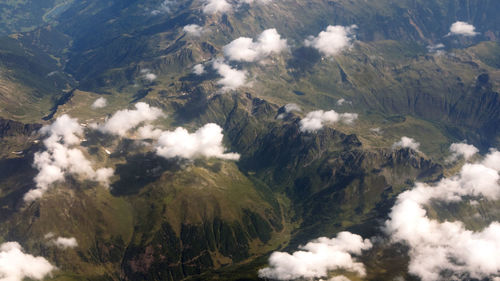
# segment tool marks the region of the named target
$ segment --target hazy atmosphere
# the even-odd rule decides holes
[[[500,16],[500,0],[0,0],[0,281],[54,280],[59,281],[295,280],[300,281],[443,281],[447,280],[500,281]]]

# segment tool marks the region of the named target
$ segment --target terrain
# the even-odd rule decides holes
[[[228,1],[232,9],[211,14],[204,12],[206,1],[106,0],[41,1],[15,0],[0,5],[0,241],[17,241],[27,253],[42,257],[58,268],[49,275],[31,279],[56,280],[259,280],[259,269],[267,267],[273,251],[291,252],[317,237],[333,237],[345,230],[377,241],[359,257],[367,271],[364,276],[340,269],[329,270],[327,278],[341,273],[352,280],[428,280],[408,270],[414,256],[405,243],[391,243],[383,231],[402,193],[413,190],[420,183],[432,185],[457,173],[469,159],[450,160],[450,144],[463,142],[477,147],[479,153],[468,161],[478,161],[491,150],[500,148],[500,18],[500,2],[494,0],[410,1],[312,0]],[[95,167],[115,170],[106,185],[68,172],[37,200],[25,201],[25,194],[38,187],[36,178],[41,169],[35,164],[41,152],[49,150],[43,130],[67,115],[77,119],[81,130],[77,147]],[[191,133],[212,122],[222,129],[225,153],[237,153],[240,159],[204,155],[165,157],[157,151],[162,137],[137,137],[141,123],[170,132],[181,126]],[[469,229],[480,231],[499,219],[498,198],[487,198],[474,205],[458,202],[433,202],[425,206],[428,216],[437,221],[460,221]],[[284,50],[253,60],[230,60],[226,46],[239,37],[257,38],[265,30],[274,28],[286,42]],[[162,112],[163,116],[135,124],[124,135],[99,128],[121,110],[133,110],[138,103],[145,103]],[[351,27],[347,46],[331,56],[305,42],[330,26]],[[354,121],[323,122],[318,130],[303,129],[309,112],[320,110],[357,115]],[[217,60],[246,75],[246,83],[225,90]],[[449,27],[456,21],[468,22],[476,27],[474,36],[452,35]],[[55,247],[49,234],[77,239],[77,247]],[[500,272],[485,276],[463,273],[458,280],[493,280]],[[410,137],[419,145],[395,145],[404,137]],[[184,29],[192,23],[201,28],[199,34]],[[94,107],[97,98],[106,98],[105,106]],[[196,64],[205,70],[198,74],[192,71]]]

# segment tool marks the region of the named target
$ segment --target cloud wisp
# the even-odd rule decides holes
[[[322,129],[325,123],[333,123],[342,122],[347,124],[351,124],[358,118],[358,114],[354,113],[338,113],[333,110],[328,111],[318,110],[314,111],[308,113],[300,122],[300,127],[301,131],[306,132],[313,132]]]
[[[329,271],[342,269],[356,273],[363,278],[366,274],[365,266],[354,258],[353,255],[361,255],[363,251],[368,250],[372,247],[372,243],[368,239],[364,239],[359,235],[348,232],[340,232],[336,238],[330,238],[322,237],[314,240],[299,248],[300,250],[290,254],[285,252],[276,252],[272,253],[269,259],[269,267],[258,270],[259,277],[280,280],[292,280],[301,278],[308,279],[326,277]]]
[[[97,170],[93,169],[91,163],[77,146],[80,144],[80,138],[83,134],[83,129],[80,125],[77,120],[66,115],[62,115],[55,120],[52,124],[42,127],[40,133],[48,136],[43,142],[46,148],[45,151],[35,153],[34,160],[34,167],[39,171],[34,180],[36,184],[36,188],[31,190],[24,195],[24,200],[28,202],[38,199],[50,188],[53,183],[65,181],[65,175],[75,175],[85,180],[92,180],[108,186],[109,182],[109,178],[113,175],[114,170],[110,168],[101,168]]]
[[[493,150],[480,162],[472,164],[465,164],[457,175],[449,178],[445,178],[434,184],[417,183],[414,188],[399,195],[395,205],[390,212],[389,218],[385,224],[385,231],[391,237],[393,242],[399,242],[408,245],[410,258],[409,272],[419,277],[424,281],[430,281],[443,279],[458,280],[467,277],[481,279],[500,275],[500,260],[498,256],[500,249],[500,223],[494,222],[480,231],[468,230],[461,221],[446,221],[442,222],[427,217],[426,205],[437,201],[445,203],[459,202],[472,198],[484,198],[497,201],[500,197],[499,173],[500,169],[500,152]],[[442,274],[448,274],[445,278]]]
[[[321,31],[317,37],[311,36],[304,41],[305,46],[310,47],[316,49],[325,56],[334,56],[342,51],[351,47],[353,42],[355,39],[355,32],[354,32],[357,27],[356,25],[348,26],[333,26],[329,25],[325,31]]]

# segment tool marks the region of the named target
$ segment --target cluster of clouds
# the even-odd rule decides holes
[[[325,123],[333,123],[342,122],[346,124],[350,124],[354,122],[358,118],[358,114],[354,113],[338,113],[333,110],[328,111],[318,110],[314,111],[308,113],[304,118],[300,120],[300,130],[303,132],[313,132],[319,130],[323,127]]]
[[[338,25],[334,26],[330,25],[325,30],[320,32],[317,36],[309,36],[304,42],[305,46],[310,47],[316,49],[325,56],[334,56],[342,51],[351,47],[353,42],[355,39],[355,31],[357,27],[356,25],[346,26],[342,26]]]
[[[365,267],[362,263],[357,261],[353,255],[361,255],[363,251],[368,250],[373,247],[369,239],[364,239],[359,235],[348,232],[339,232],[336,238],[330,238],[322,237],[314,240],[301,247],[299,251],[294,252],[291,254],[284,252],[276,252],[272,253],[269,259],[269,267],[260,269],[258,273],[260,278],[268,278],[276,280],[292,280],[301,278],[308,279],[318,278],[327,276],[329,271],[338,270],[344,270],[357,273],[361,277],[367,276]],[[338,276],[331,280],[339,281],[348,279],[343,276]]]
[[[47,241],[48,244],[53,245],[61,249],[76,248],[78,245],[76,238],[72,237],[55,237],[55,233],[49,232],[44,237]]]
[[[243,4],[251,4],[256,3],[265,4],[270,2],[273,0],[237,0],[228,2],[227,0],[203,0],[203,11],[205,14],[209,14],[226,13],[230,12],[234,9],[242,5]]]
[[[42,127],[40,133],[47,136],[43,141],[46,151],[35,153],[34,160],[34,166],[39,171],[34,180],[36,184],[36,188],[31,190],[24,195],[24,200],[28,202],[40,198],[54,183],[65,181],[66,175],[74,175],[78,176],[82,179],[95,181],[107,186],[109,185],[109,180],[115,171],[110,168],[101,168],[97,170],[93,169],[91,163],[78,147],[81,141],[80,139],[83,135],[83,127],[78,123],[77,119],[72,118],[65,114],[59,117],[52,124]]]
[[[449,178],[444,178],[435,184],[417,183],[414,188],[399,195],[395,204],[390,213],[389,218],[385,223],[385,231],[394,241],[408,245],[410,258],[409,272],[419,277],[424,281],[439,280],[443,278],[443,273],[453,274],[445,278],[456,280],[470,277],[480,279],[498,277],[500,273],[500,260],[498,256],[500,249],[500,222],[493,222],[481,231],[472,231],[467,229],[461,221],[446,221],[442,222],[428,217],[426,208],[431,202],[456,203],[472,199],[481,199],[496,200],[500,199],[500,152],[492,149],[481,162],[465,164],[457,175]],[[468,146],[456,145],[451,149],[466,157],[470,157],[475,150]]]
[[[452,36],[452,35],[459,36],[472,37],[477,35],[480,33],[475,31],[475,27],[473,25],[466,22],[460,21],[456,21],[450,26],[449,33],[445,35],[445,37]],[[445,45],[442,43],[438,43],[436,44],[432,44],[427,46],[427,48],[429,52],[437,55],[441,55],[445,53],[445,49],[444,51]]]
[[[277,54],[286,50],[288,50],[287,40],[282,38],[276,29],[267,29],[262,32],[255,41],[251,38],[245,37],[239,37],[223,47],[224,56],[228,61],[245,62],[260,62],[274,54]],[[234,90],[242,86],[246,85],[247,79],[247,71],[238,69],[233,67],[223,59],[216,59],[212,61],[212,68],[222,77],[217,83],[222,86],[222,91]],[[199,75],[204,74],[204,69],[200,66],[196,65],[193,72]]]
[[[7,242],[0,245],[0,280],[5,281],[20,281],[25,280],[26,277],[34,280],[42,280],[57,268],[51,264],[43,257],[38,257],[25,253],[19,243],[15,242]]]
[[[420,143],[418,142],[414,139],[409,137],[403,136],[399,141],[394,143],[392,147],[394,148],[392,149],[403,148],[408,148],[412,149],[416,151],[419,151]]]
[[[135,109],[128,109],[120,110],[115,113],[102,124],[94,124],[92,127],[101,131],[101,132],[124,137],[128,136],[140,139],[151,139],[156,141],[154,145],[157,155],[166,158],[180,158],[193,159],[201,157],[212,157],[229,160],[238,160],[240,156],[236,153],[225,153],[225,149],[223,145],[223,136],[221,127],[213,123],[209,123],[200,128],[193,133],[189,133],[185,128],[179,127],[172,131],[164,131],[154,127],[151,123],[159,118],[166,116],[160,108],[154,107],[142,102],[135,103]],[[135,136],[131,135],[135,132]]]

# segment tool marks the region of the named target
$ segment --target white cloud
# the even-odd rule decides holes
[[[416,151],[419,151],[420,143],[416,142],[413,138],[408,138],[410,137],[403,136],[400,141],[394,143],[392,147],[394,148],[392,149],[401,148],[410,148]]]
[[[328,281],[351,281],[350,279],[345,276],[341,275],[337,276],[335,276],[327,280]],[[321,278],[319,281],[323,281]]]
[[[240,6],[244,3],[249,5],[254,3],[261,4],[266,4],[272,1],[273,0],[234,0],[229,2],[225,0],[203,0],[204,2],[203,11],[205,14],[209,14],[224,13],[229,12],[236,8]]]
[[[192,36],[198,37],[202,35],[204,31],[204,29],[203,27],[196,24],[190,24],[183,27],[183,31]]]
[[[376,134],[378,134],[382,133],[382,129],[378,127],[374,128],[370,128],[370,131]]]
[[[352,102],[350,101],[348,101],[343,98],[342,98],[338,100],[337,100],[336,104],[339,106],[341,106],[345,104],[352,104]]]
[[[198,64],[193,67],[193,73],[197,75],[201,75],[205,73],[205,69],[203,65],[202,64]]]
[[[225,0],[205,0],[205,4],[203,8],[203,12],[206,14],[210,14],[223,13],[228,12],[232,10],[232,6]]]
[[[317,111],[313,111],[308,113],[300,122],[300,127],[301,131],[306,132],[311,132],[316,131],[322,128],[325,123],[330,123],[343,122],[347,124],[351,123],[359,117],[356,113],[340,113],[340,114],[333,110],[327,111],[319,110]]]
[[[448,159],[448,161],[454,161],[461,157],[463,157],[466,161],[480,151],[475,147],[475,146],[464,143],[452,143],[450,147],[450,151],[452,152],[451,156]]]
[[[44,237],[46,239],[51,239],[47,242],[61,249],[74,248],[78,246],[78,244],[76,238],[72,237],[67,238],[65,237],[60,237],[54,238],[55,235],[51,232],[46,234]]]
[[[155,128],[151,125],[149,124],[139,128],[137,131],[137,136],[138,134],[139,139],[158,139],[163,132],[162,130]]]
[[[274,53],[282,52],[288,48],[286,39],[281,39],[281,37],[275,29],[266,29],[260,35],[255,43],[252,38],[241,37],[234,40],[223,48],[224,54],[229,60],[249,62],[253,62],[261,60],[269,56]]]
[[[152,73],[150,69],[146,68],[147,69],[143,69],[139,72],[141,73],[141,77],[145,80],[150,83],[157,79],[157,75],[153,73]]]
[[[296,112],[301,112],[302,110],[298,105],[294,103],[289,103],[291,104],[286,104],[284,107],[285,112],[280,114],[275,118],[280,119],[282,119],[288,114],[295,111]]]
[[[322,237],[309,242],[305,246],[301,246],[300,250],[291,254],[283,252],[276,252],[272,253],[269,259],[269,267],[259,270],[259,277],[280,280],[290,280],[302,278],[309,279],[323,277],[327,276],[328,272],[334,270],[341,269],[354,272],[364,277],[366,273],[364,265],[356,260],[352,255],[360,255],[363,251],[371,248],[372,244],[368,239],[364,239],[360,236],[349,232],[340,232],[336,238],[330,238]]]
[[[34,166],[38,169],[39,173],[35,176],[36,189],[31,190],[23,196],[25,201],[32,201],[41,197],[50,187],[54,182],[61,182],[65,180],[65,174],[77,175],[83,179],[88,179],[96,181],[107,186],[109,183],[109,177],[115,172],[110,168],[102,168],[96,171],[92,167],[91,163],[79,148],[75,147],[80,144],[80,138],[83,134],[83,129],[79,124],[77,120],[66,115],[62,115],[56,119],[54,123],[45,126],[39,131],[48,137],[43,142],[46,148],[46,151],[34,153]]]
[[[223,78],[218,81],[218,84],[222,86],[222,91],[234,90],[241,86],[245,86],[247,71],[235,69],[230,66],[224,62],[219,60],[214,60],[212,64],[213,67],[218,73]]]
[[[430,53],[433,53],[440,54],[444,52],[445,45],[441,43],[437,43],[439,44],[429,45],[428,44],[427,48]]]
[[[172,158],[179,157],[188,159],[192,159],[202,157],[212,157],[230,160],[239,160],[240,155],[236,153],[226,153],[222,143],[223,137],[222,128],[213,123],[209,123],[200,128],[195,133],[189,133],[186,129],[179,127],[173,131],[165,131],[160,136],[156,148],[156,153],[160,156],[167,158]]]
[[[447,35],[457,35],[470,36],[474,36],[478,34],[479,33],[475,32],[475,27],[472,25],[468,23],[460,21],[457,21],[451,25],[449,34]]]
[[[103,108],[107,106],[107,100],[103,97],[99,97],[101,98],[96,99],[91,106],[92,109],[98,109]]]
[[[498,256],[500,249],[500,225],[497,221],[480,231],[467,230],[461,221],[448,221],[442,222],[428,218],[425,206],[432,201],[451,202],[458,202],[470,197],[475,198],[483,197],[492,200],[498,200],[500,196],[499,174],[500,168],[500,153],[492,150],[483,161],[475,164],[465,164],[457,175],[450,178],[445,178],[434,184],[417,183],[413,189],[400,194],[385,224],[386,230],[394,242],[401,242],[406,244],[410,247],[409,256],[410,254],[409,272],[420,277],[423,281],[440,280],[444,271],[452,272],[455,276],[447,278],[453,280],[462,279],[466,276],[479,279],[494,277],[500,275],[500,260]]]
[[[149,106],[149,105],[143,102],[139,102],[135,104],[135,109],[128,109],[120,110],[113,114],[114,115],[103,124],[96,127],[102,132],[118,135],[122,137],[126,135],[128,131],[138,126],[142,123],[146,122],[150,122],[164,116],[162,110],[158,108]]]
[[[290,103],[285,105],[285,112],[288,113],[296,111],[294,112],[300,112],[302,111],[300,107],[300,106],[296,105],[298,104],[292,103]]]
[[[57,268],[52,265],[43,257],[36,257],[32,255],[24,253],[20,244],[16,242],[7,242],[0,245],[0,280],[5,281],[21,281],[27,278],[38,280],[41,280]]]
[[[326,56],[333,56],[337,54],[343,50],[349,48],[355,38],[354,31],[357,27],[353,25],[349,27],[343,26],[333,26],[329,25],[326,30],[319,33],[317,37],[311,36],[304,41],[305,45],[309,47],[313,47]]]
[[[164,0],[157,8],[151,11],[151,14],[154,15],[171,13],[173,8],[177,4],[175,0]]]

